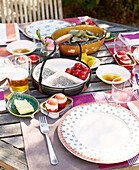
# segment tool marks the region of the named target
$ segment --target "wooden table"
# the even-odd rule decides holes
[[[18,169],[23,170],[28,169],[25,155],[24,150],[24,143],[21,129],[20,124],[20,120],[17,116],[16,118],[7,111],[3,113],[0,113],[0,166],[4,167],[8,169]],[[139,31],[139,29],[138,28],[122,25],[110,22],[94,19],[95,22],[102,28],[104,28],[113,33],[116,35],[120,32],[137,31]],[[96,75],[94,70],[92,73],[91,77],[91,81],[89,86],[85,93],[91,92],[106,91],[111,90],[111,85],[108,85],[99,80]],[[114,61],[110,53],[104,44],[103,44],[99,50],[95,53],[92,55],[100,59],[102,65],[114,63]],[[29,81],[30,85],[29,91],[30,89],[30,95],[34,96],[35,98],[39,100],[48,97],[44,94],[42,94],[35,89],[32,85],[31,80],[30,82]],[[126,170],[127,169],[139,169],[139,164],[138,166],[126,167]],[[21,32],[21,39],[30,39],[26,37],[25,37]],[[36,54],[40,51],[36,51],[35,54]],[[125,168],[124,166],[120,168]]]

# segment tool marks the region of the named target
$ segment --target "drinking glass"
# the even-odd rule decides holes
[[[41,44],[40,57],[40,59],[41,61],[45,59],[54,49],[54,47],[49,47],[51,48],[44,46],[46,45]],[[60,57],[59,46],[59,45],[56,46],[56,51],[50,56],[52,57],[59,58]]]
[[[25,55],[13,55],[9,56],[5,58],[5,62],[7,69],[7,75],[9,86],[10,91],[12,92],[16,91],[17,92],[23,93],[24,92],[28,89],[29,85],[28,80],[29,82],[29,66],[28,57]]]
[[[113,80],[112,83],[112,96],[113,100],[117,103],[125,103],[129,102],[132,98],[134,90],[133,89],[130,85],[130,84],[129,80],[128,80],[124,82],[119,83],[117,79],[119,78],[117,78]]]
[[[129,44],[125,44],[120,38],[116,38],[115,40],[114,38],[114,53],[117,54],[118,54],[119,50],[120,51],[124,52],[123,51],[126,53],[131,53],[131,46]]]

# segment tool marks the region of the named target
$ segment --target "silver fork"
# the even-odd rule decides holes
[[[58,161],[55,154],[50,140],[48,136],[49,129],[46,117],[44,116],[40,117],[39,116],[40,128],[41,132],[44,134],[45,134],[47,141],[48,148],[49,152],[50,161],[52,165],[56,165],[58,162]]]

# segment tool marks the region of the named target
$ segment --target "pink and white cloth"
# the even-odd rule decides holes
[[[5,44],[13,41],[20,40],[19,29],[18,25],[16,24],[18,23],[0,23],[0,45],[7,45]]]
[[[139,45],[139,31],[135,32],[133,32],[121,33],[119,35],[119,39],[120,37],[122,41],[123,40],[125,43],[126,44],[130,44],[128,45],[134,46]]]

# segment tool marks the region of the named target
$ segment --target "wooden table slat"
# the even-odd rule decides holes
[[[14,136],[23,134],[21,132],[21,130],[20,123],[15,123],[17,124],[10,124],[4,125],[0,125],[0,138],[5,137]]]
[[[19,118],[14,116],[9,113],[4,113],[6,114],[0,114],[0,125],[11,123],[19,123],[20,121],[20,119]]]
[[[5,162],[5,164],[3,164],[4,167],[8,169],[12,168],[10,169],[14,168],[22,170],[27,170],[26,160],[25,159],[25,155],[23,151],[19,151],[21,150],[15,148],[11,145],[4,143],[6,142],[0,141],[0,164],[1,166],[1,162]]]
[[[15,136],[13,137],[1,138],[1,140],[13,146],[18,149],[24,149],[24,147],[23,136]]]

